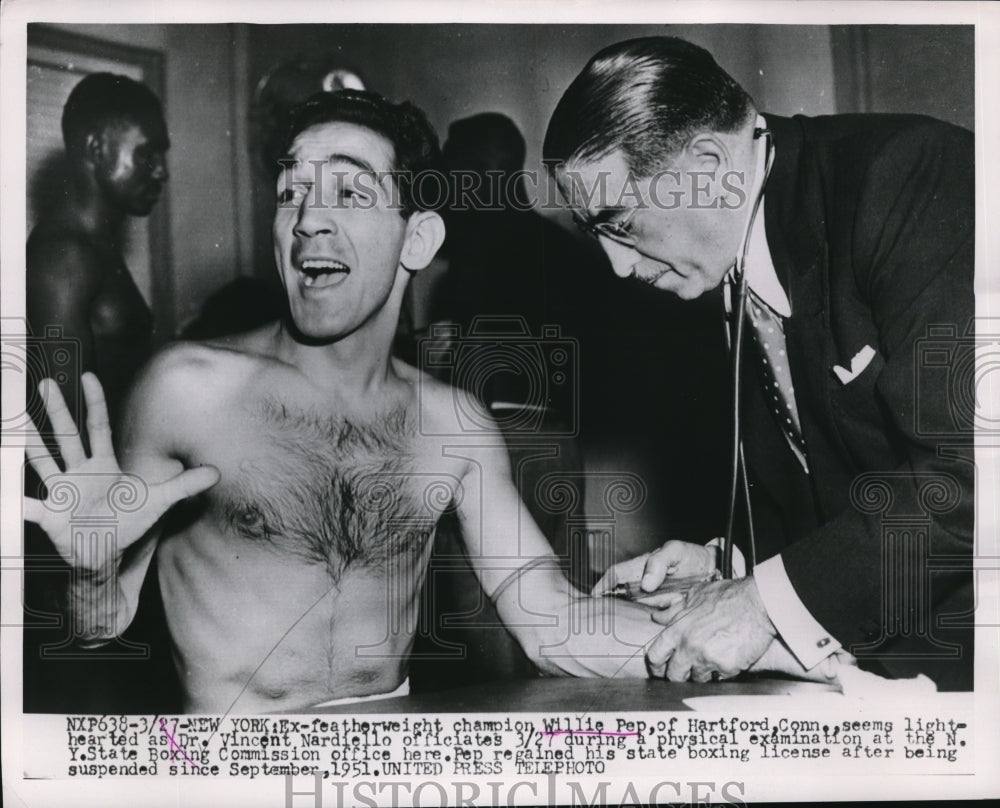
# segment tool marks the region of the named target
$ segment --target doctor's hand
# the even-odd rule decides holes
[[[652,675],[676,681],[691,680],[701,682],[731,678],[746,670],[757,669],[757,663],[788,665],[796,660],[786,650],[787,658],[780,654],[782,647],[777,639],[777,631],[768,617],[754,581],[751,577],[696,585],[687,592],[685,601],[676,601],[666,608],[652,614],[652,620],[665,626],[664,630],[650,645],[647,652],[647,664]],[[771,649],[776,641],[780,647]]]
[[[671,577],[708,576],[717,568],[717,548],[682,541],[672,540],[667,542],[659,549],[611,566],[593,588],[591,595],[598,596],[619,583],[641,581],[642,591],[653,591]],[[637,599],[639,603],[650,606],[666,607],[683,601],[683,593],[665,593]]]

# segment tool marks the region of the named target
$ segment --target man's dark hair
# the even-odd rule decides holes
[[[417,210],[428,210],[440,205],[437,197],[430,204],[423,193],[414,193],[416,184],[439,168],[441,155],[437,135],[423,111],[409,102],[393,103],[373,91],[342,90],[334,92],[321,92],[312,96],[290,113],[283,152],[287,154],[295,138],[311,126],[338,122],[354,124],[369,129],[392,143],[395,155],[393,169],[398,187],[402,214],[405,219]]]
[[[647,177],[662,169],[698,131],[734,132],[744,125],[753,107],[753,100],[715,61],[707,50],[674,37],[652,37],[629,40],[606,48],[594,56],[564,94],[552,115],[542,151],[549,166],[573,160],[591,162],[621,149],[631,170],[641,177]]]
[[[526,142],[516,123],[506,115],[496,112],[485,112],[455,121],[449,125],[448,137],[443,147],[443,160],[451,176],[453,191],[452,199],[458,202],[463,194],[459,189],[463,175],[474,175],[477,181],[471,199],[473,206],[478,205],[494,210],[497,205],[505,209],[514,208],[525,210],[531,206],[522,175],[512,185],[507,179],[523,170],[526,156]]]
[[[502,171],[506,174],[515,173],[524,167],[526,148],[524,137],[515,123],[508,116],[495,112],[485,112],[454,121],[449,125],[448,136],[444,146],[444,156],[449,168],[454,168],[484,171],[490,170]]]
[[[109,126],[130,123],[139,123],[164,120],[161,102],[148,87],[125,76],[108,73],[95,73],[85,77],[73,88],[63,108],[61,123],[64,142],[67,151],[70,155],[80,153],[85,145],[87,136]]]

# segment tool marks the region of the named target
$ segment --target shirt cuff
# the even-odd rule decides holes
[[[756,565],[753,574],[762,601],[769,617],[783,640],[804,668],[809,670],[842,648],[841,644],[811,615],[797,595],[784,567],[781,556],[777,555]]]

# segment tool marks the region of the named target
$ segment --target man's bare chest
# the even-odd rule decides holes
[[[418,435],[414,419],[406,408],[391,409],[365,418],[347,418],[283,404],[274,398],[245,403],[224,426],[225,440],[214,441],[211,454],[197,460],[218,466],[223,477],[207,497],[207,515],[223,534],[297,556],[310,563],[324,565],[335,580],[349,567],[383,568],[390,562],[415,563],[426,555],[436,521],[455,496],[460,484],[457,462],[437,455]]]
[[[130,273],[120,257],[110,251],[107,255],[107,270],[99,293],[91,303],[90,310],[91,326],[95,333],[104,338],[128,338],[147,339],[152,329],[152,314]]]

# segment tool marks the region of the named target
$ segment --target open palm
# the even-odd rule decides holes
[[[62,471],[34,433],[25,452],[32,467],[45,484],[48,494],[44,501],[28,497],[24,501],[24,518],[37,524],[45,531],[64,560],[78,568],[97,570],[118,559],[123,551],[142,537],[173,504],[207,489],[218,481],[219,473],[213,466],[186,470],[163,482],[148,484],[136,475],[122,472],[114,453],[107,408],[102,387],[94,374],[84,373],[82,379],[87,409],[87,432],[89,436],[90,457],[86,452],[75,424],[56,383],[50,379],[43,380],[40,389],[65,467]],[[93,537],[115,535],[117,546],[109,547]]]

